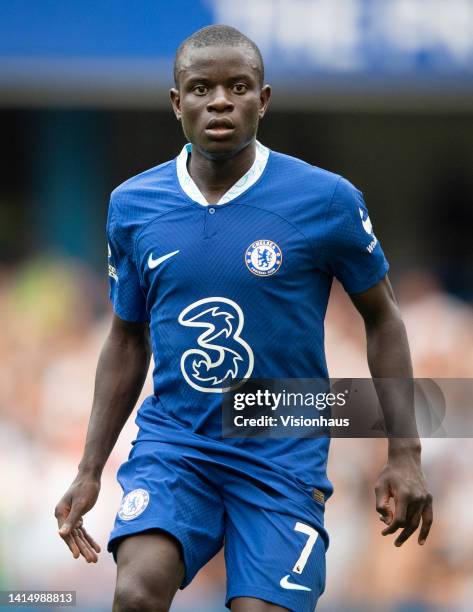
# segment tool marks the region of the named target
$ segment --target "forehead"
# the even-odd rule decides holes
[[[179,63],[179,75],[181,79],[188,79],[203,76],[207,78],[220,79],[230,78],[234,75],[239,76],[246,74],[257,77],[259,65],[254,51],[250,48],[246,46],[208,46],[204,47],[192,47],[185,49],[181,56]]]

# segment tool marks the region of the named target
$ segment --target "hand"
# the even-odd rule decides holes
[[[428,490],[424,475],[421,468],[420,457],[407,451],[390,458],[381,473],[375,486],[376,500],[376,510],[381,515],[380,519],[388,526],[382,532],[383,536],[394,533],[399,529],[403,529],[394,542],[398,548],[416,531],[422,519],[422,524],[418,538],[418,544],[423,545],[427,539],[433,520],[432,496]],[[390,498],[394,498],[394,513],[390,505]]]
[[[64,540],[71,551],[76,560],[81,554],[88,563],[96,563],[98,559],[97,553],[101,551],[100,547],[84,528],[82,516],[93,507],[97,499],[100,489],[100,481],[90,478],[78,476],[74,481],[57,505],[55,509],[55,516],[58,522],[59,534]]]

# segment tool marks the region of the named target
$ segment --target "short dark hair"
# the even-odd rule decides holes
[[[246,47],[249,51],[253,53],[257,61],[256,69],[261,86],[263,85],[264,79],[264,65],[261,53],[257,45],[250,39],[235,28],[227,25],[212,25],[203,28],[197,31],[181,43],[176,52],[173,71],[175,85],[178,89],[181,58],[183,54],[187,49],[209,47],[209,46]]]

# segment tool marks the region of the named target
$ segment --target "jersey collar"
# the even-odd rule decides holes
[[[259,179],[265,169],[269,154],[269,149],[256,140],[256,152],[255,159],[251,167],[220,199],[216,205],[222,205],[234,199],[243,193]],[[187,160],[192,148],[191,143],[187,143],[183,148],[178,157],[176,163],[178,180],[183,191],[193,200],[204,206],[209,206],[209,204],[197,186],[188,172],[187,167]]]

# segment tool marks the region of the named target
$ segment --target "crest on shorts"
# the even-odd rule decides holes
[[[142,514],[148,505],[149,501],[149,493],[144,489],[139,488],[132,491],[125,495],[122,500],[118,515],[121,519],[126,521],[131,520]]]
[[[250,245],[246,250],[245,255],[245,262],[250,272],[258,276],[269,276],[275,274],[279,269],[282,263],[282,252],[279,246],[274,242],[270,240],[257,240]]]

